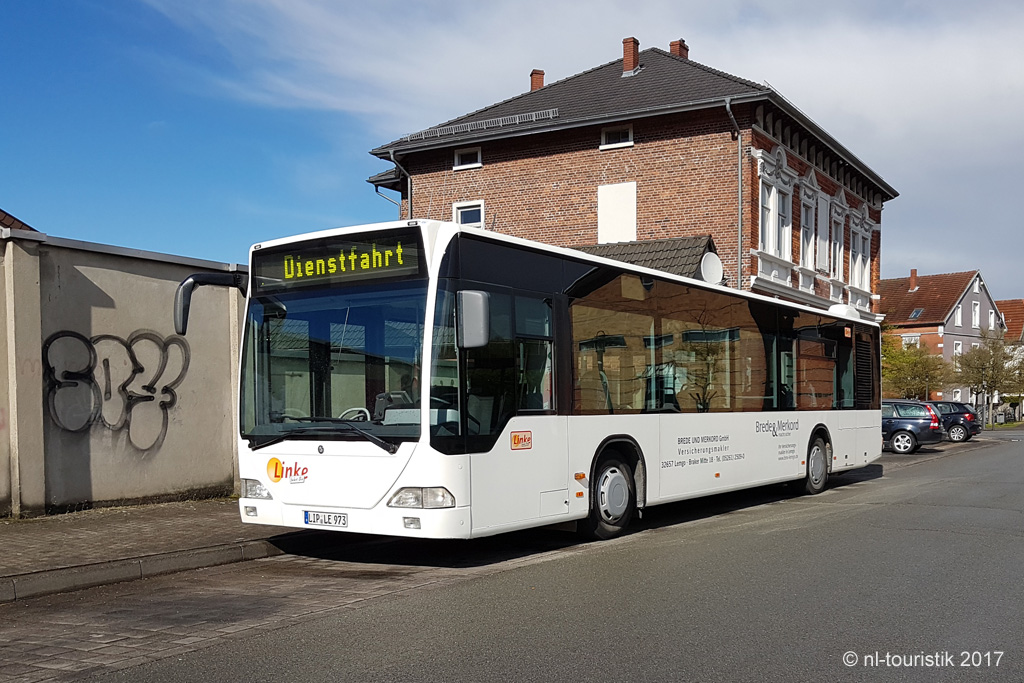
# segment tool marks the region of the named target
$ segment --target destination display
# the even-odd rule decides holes
[[[396,232],[344,236],[282,247],[253,254],[253,279],[257,294],[309,286],[324,286],[350,284],[381,278],[414,277],[421,273],[419,234],[415,231]]]

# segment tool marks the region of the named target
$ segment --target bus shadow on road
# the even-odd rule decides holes
[[[630,531],[634,532],[683,524],[763,505],[802,498],[813,500],[813,496],[804,495],[802,482],[781,483],[704,497],[653,507],[645,511],[642,520],[635,521]],[[874,463],[865,467],[831,475],[828,484],[828,490],[839,489],[860,482],[881,478],[884,472],[882,464]]]
[[[562,528],[543,527],[472,540],[437,540],[384,537],[321,531],[305,531],[282,535],[269,540],[285,553],[306,558],[366,565],[364,571],[370,571],[369,565],[381,565],[372,571],[385,571],[387,566],[470,569],[523,559],[587,544],[580,536]],[[778,484],[704,497],[648,508],[641,518],[635,517],[626,534],[634,534],[645,530],[683,524],[761,505],[804,497],[798,484]],[[829,488],[836,489],[860,482],[880,478],[883,474],[883,466],[876,463],[867,467],[835,475],[830,479]]]

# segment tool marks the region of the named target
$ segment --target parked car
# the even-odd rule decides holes
[[[942,401],[935,401],[934,404],[938,407],[941,421],[950,441],[957,442],[964,442],[981,432],[983,428],[982,422],[971,406],[960,402]]]
[[[915,452],[922,444],[939,443],[945,437],[938,407],[931,403],[911,400],[892,400],[886,399],[881,402],[883,447],[888,447],[896,454],[909,454]]]

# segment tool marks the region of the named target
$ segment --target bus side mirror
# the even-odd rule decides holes
[[[179,335],[186,335],[192,293],[196,287],[204,285],[214,285],[238,288],[244,295],[247,290],[247,277],[245,273],[198,273],[190,276],[180,283],[175,294],[173,314],[175,333]]]
[[[464,290],[457,293],[457,321],[458,345],[462,348],[479,348],[487,345],[489,341],[489,293],[482,291]]]

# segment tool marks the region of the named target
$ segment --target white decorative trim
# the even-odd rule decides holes
[[[783,146],[776,146],[769,154],[760,149],[753,150],[752,154],[758,163],[758,174],[762,179],[766,179],[769,183],[786,192],[791,193],[798,175],[788,164],[788,156]]]
[[[755,251],[758,258],[758,276],[763,277],[791,286],[793,266],[791,262],[766,252],[760,251]]]

